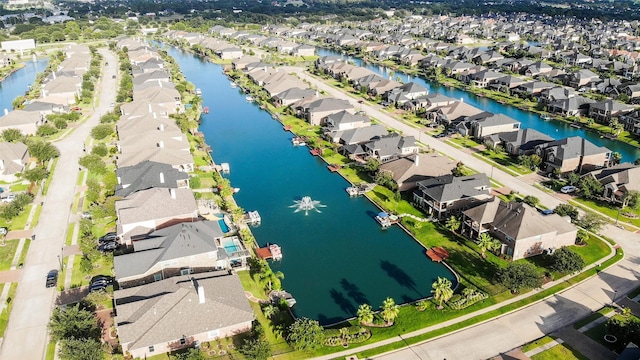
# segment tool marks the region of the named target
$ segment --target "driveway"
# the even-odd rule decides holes
[[[640,238],[638,234],[625,231],[608,224],[601,232],[619,243],[626,253],[625,258],[608,269],[574,287],[528,307],[463,330],[426,342],[376,357],[376,359],[400,359],[404,360],[419,359],[447,360],[460,359],[486,359],[508,351],[566,326],[611,302],[614,295],[620,296],[627,293],[637,286],[640,278]],[[383,111],[379,105],[359,104],[358,100],[349,96],[306,73],[301,68],[289,67],[287,72],[294,72],[304,80],[308,81],[315,87],[335,97],[349,100],[355,109],[359,108],[388,127],[399,130],[405,135],[411,135],[421,142],[442,153],[462,162],[480,172],[493,174],[493,178],[504,186],[525,195],[537,196],[547,208],[554,208],[565,201],[556,194],[549,194],[533,186],[522,179],[514,177],[469,154],[430,136],[415,128],[393,118]],[[344,352],[339,354],[332,354],[331,358],[347,355],[353,352]],[[407,337],[417,335],[420,331],[402,336]]]
[[[38,239],[30,246],[24,265],[22,277],[15,296],[13,308],[0,351],[0,359],[43,359],[49,338],[47,328],[50,315],[57,293],[55,288],[44,288],[45,276],[49,270],[59,268],[58,255],[63,247],[70,215],[70,209],[74,198],[76,181],[79,171],[78,160],[83,154],[83,145],[93,127],[99,123],[99,117],[112,109],[108,105],[115,100],[117,85],[112,76],[117,72],[117,59],[112,53],[104,49],[99,49],[105,61],[111,64],[104,70],[104,78],[101,84],[99,103],[92,115],[69,135],[55,144],[60,151],[60,157],[41,212],[38,224],[34,231]]]

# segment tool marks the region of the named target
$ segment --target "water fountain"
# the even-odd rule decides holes
[[[310,196],[305,196],[300,200],[294,200],[294,204],[288,207],[295,208],[297,209],[293,212],[305,211],[306,216],[310,210],[314,210],[319,213],[322,213],[317,207],[326,207],[326,205],[320,204],[320,201],[312,200]]]

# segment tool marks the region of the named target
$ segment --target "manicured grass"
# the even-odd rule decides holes
[[[29,239],[25,239],[23,246],[17,265],[24,264],[24,262],[26,259],[27,254],[31,243],[31,240]]]
[[[531,359],[534,360],[555,360],[559,359],[568,360],[588,360],[590,359],[565,344],[560,344],[555,346],[550,349],[532,356]]]
[[[71,281],[71,288],[78,287],[89,285],[91,278],[98,275],[112,275],[113,261],[113,256],[110,254],[105,254],[107,255],[100,256],[96,262],[94,267],[90,273],[86,273],[81,270],[80,262],[83,255],[77,255],[74,257],[73,270]]]
[[[79,186],[83,185],[83,181],[85,172],[86,170],[82,169],[84,170],[79,171],[77,181],[76,180],[76,185]]]
[[[6,227],[10,230],[21,230],[25,228],[31,210],[32,204],[26,206],[22,212],[16,217],[11,220],[11,222],[7,222],[4,218],[0,218],[0,227]]]
[[[594,200],[589,200],[575,197],[572,201],[587,208],[601,213],[613,219],[618,218],[618,221],[624,223],[624,222],[632,224],[636,226],[640,227],[640,217],[636,219],[628,218],[622,215],[622,212],[630,212],[640,216],[640,211],[634,210],[628,207],[620,211],[621,213],[618,217],[618,207],[608,203],[600,201]]]
[[[622,341],[618,341],[614,343],[610,343],[604,340],[604,336],[611,333],[606,330],[606,321],[593,328],[583,333],[588,336],[597,342],[609,349],[618,353],[622,351],[626,345]],[[629,315],[631,321],[640,322],[640,318],[633,315]],[[624,319],[624,315],[618,314],[611,318]]]
[[[36,207],[34,215],[33,215],[30,227],[32,229],[36,227],[39,221],[39,219],[42,209],[42,205],[41,207],[39,203],[35,205]]]
[[[7,305],[5,309],[0,314],[0,337],[3,337],[8,323],[13,304],[13,300],[15,296],[15,293],[17,289],[18,283],[11,283],[10,288],[7,299]]]
[[[42,194],[43,196],[47,194],[48,190],[49,187],[53,178],[53,174],[57,165],[58,159],[60,158],[54,158],[53,162],[49,171],[49,175],[45,182],[44,186],[43,187]]]
[[[254,297],[262,300],[266,300],[268,299],[264,291],[263,286],[253,279],[252,279],[249,270],[244,270],[246,271],[241,271],[237,272],[238,275],[244,289],[252,293]]]
[[[55,359],[55,355],[56,343],[55,341],[50,341],[47,345],[45,357],[45,360],[53,360]]]
[[[609,246],[605,242],[601,240],[597,237],[589,233],[589,237],[586,241],[587,245],[585,246],[571,246],[570,248],[581,256],[584,260],[586,265],[588,265],[598,261],[609,254],[611,251]]]
[[[609,306],[606,306],[594,313],[593,313],[586,317],[574,323],[574,325],[573,325],[575,329],[579,329],[584,326],[589,324],[594,321],[602,317],[608,313],[614,310],[615,309]]]
[[[68,228],[66,234],[65,246],[70,246],[72,243],[73,238],[73,234],[76,223],[70,223],[68,226]]]
[[[20,240],[15,240],[6,240],[4,246],[0,246],[0,271],[9,270]]]
[[[530,343],[529,343],[522,347],[522,352],[526,353],[527,352],[534,349],[551,342],[555,340],[555,339],[549,336],[545,336]]]

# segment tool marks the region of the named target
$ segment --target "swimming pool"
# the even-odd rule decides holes
[[[242,250],[242,248],[238,243],[237,245],[233,239],[231,239],[224,238],[221,240],[221,244],[227,253],[228,254]]]
[[[218,220],[219,225],[223,233],[228,233],[229,231],[229,229],[226,223],[223,218]]]

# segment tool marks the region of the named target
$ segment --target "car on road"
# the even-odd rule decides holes
[[[113,108],[115,105],[114,101],[113,103],[112,101],[110,104],[110,108],[111,106]]]
[[[569,186],[565,186],[560,189],[561,192],[566,194],[575,192],[577,189],[577,187],[568,185]]]
[[[553,214],[553,210],[551,209],[544,209],[546,210],[542,210],[541,213],[543,215],[548,215]]]
[[[49,288],[54,287],[57,285],[58,275],[58,270],[53,269],[55,270],[51,270],[47,273],[46,280],[46,288]]]
[[[435,138],[442,138],[446,136],[446,134],[444,133],[442,133],[437,135],[436,134]]]
[[[99,243],[115,242],[117,239],[117,234],[114,232],[109,232],[98,239]]]
[[[111,242],[106,242],[99,245],[98,248],[99,251],[104,252],[114,251],[118,249],[119,245],[117,242],[113,241]]]

